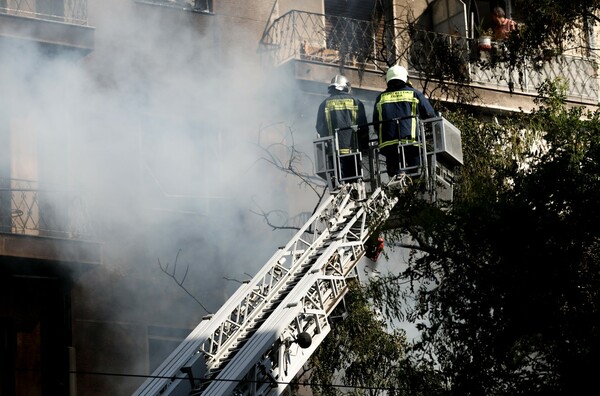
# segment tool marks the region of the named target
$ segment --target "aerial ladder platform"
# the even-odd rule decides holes
[[[332,192],[308,220],[284,247],[279,248],[256,275],[237,290],[215,314],[207,315],[189,335],[136,391],[133,396],[222,396],[227,395],[268,396],[282,394],[330,331],[333,311],[342,301],[348,289],[348,280],[357,276],[356,265],[365,254],[367,241],[389,217],[398,199],[398,189],[406,188],[406,179],[394,178],[382,183],[372,170],[370,177],[363,177],[361,152],[351,153],[355,158],[356,169],[348,180],[341,179],[337,134],[315,140],[316,173],[326,180]],[[377,157],[377,148],[373,147],[370,155],[371,169],[378,169],[372,156]],[[427,138],[422,127],[422,142]],[[428,161],[425,149],[423,160]]]

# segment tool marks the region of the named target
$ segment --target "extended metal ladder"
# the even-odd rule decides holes
[[[356,263],[365,253],[364,244],[372,233],[386,220],[398,199],[388,195],[382,188],[376,188],[367,198],[363,182],[342,185],[339,190],[328,198],[285,247],[279,249],[253,279],[239,288],[217,313],[204,319],[133,395],[204,395],[280,395],[330,331],[329,316],[347,292],[347,278],[354,276]]]

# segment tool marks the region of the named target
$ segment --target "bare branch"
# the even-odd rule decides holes
[[[231,281],[241,284],[245,283],[244,282],[237,279],[231,278],[224,276],[223,275],[223,279],[228,280],[226,281]]]
[[[181,280],[177,280],[176,271],[178,259],[181,252],[180,248],[175,258],[172,271],[169,271],[169,263],[165,263],[164,267],[159,258],[158,263],[160,270],[174,280],[176,284],[205,310],[208,314],[212,313],[184,286],[184,282],[187,276],[189,269],[189,265],[187,266],[184,274]]]
[[[314,192],[318,199],[312,213],[314,213],[321,203],[328,191],[325,182],[319,177],[311,173],[303,172],[299,170],[301,164],[306,161],[308,162],[308,168],[312,170],[314,166],[313,162],[310,156],[296,148],[294,133],[292,128],[287,126],[288,132],[285,137],[292,142],[289,143],[282,141],[277,142],[266,145],[262,144],[261,136],[266,127],[261,127],[259,131],[259,137],[256,145],[265,155],[256,161],[265,161],[284,173],[298,178],[300,187],[307,187]],[[301,226],[296,226],[288,225],[289,216],[285,212],[276,210],[269,211],[265,211],[254,202],[259,210],[251,210],[251,212],[264,218],[268,226],[275,230],[282,229],[295,230],[299,230]],[[276,224],[271,220],[275,214],[283,215],[286,220],[280,224]],[[277,149],[286,153],[284,158],[276,154]]]

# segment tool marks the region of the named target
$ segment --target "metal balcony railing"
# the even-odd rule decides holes
[[[77,25],[87,25],[87,10],[88,0],[0,0],[0,13],[44,20],[57,21]]]
[[[481,61],[476,40],[421,30],[407,30],[411,41],[407,48],[400,48],[397,56],[408,65],[410,74],[434,79],[441,78],[446,80],[500,90],[536,94],[541,82],[563,76],[569,83],[569,99],[596,103],[599,98],[599,85],[596,61],[591,58],[564,55],[549,61],[511,71],[501,60],[494,63],[494,67]],[[311,13],[294,10],[287,13],[274,21],[265,32],[261,40],[260,49],[264,61],[272,65],[278,65],[292,59],[311,61],[339,66],[356,66],[368,70],[380,70],[385,67],[383,55],[386,51],[383,45],[383,34],[371,22],[341,17]],[[500,55],[501,50],[496,48],[494,53]]]
[[[0,184],[0,232],[9,233],[42,236],[49,236],[76,239],[87,239],[93,236],[91,225],[83,199],[69,192],[39,187],[39,183],[35,181],[15,179],[1,179]]]
[[[465,73],[466,81],[473,85],[502,90],[536,94],[539,86],[547,79],[551,80],[561,77],[569,82],[568,97],[573,100],[596,103],[599,99],[598,65],[594,58],[568,55],[562,55],[547,61],[529,62],[527,66],[511,70],[503,60],[506,56],[506,50],[498,43],[493,43],[493,48],[489,51],[478,51],[476,40],[432,32],[420,31],[415,31],[411,34],[412,46],[408,52],[409,71],[415,74],[421,73],[425,75],[442,75],[446,78],[454,73],[459,72]],[[458,68],[460,70],[446,70],[450,67]]]
[[[375,59],[374,55],[378,49],[372,22],[342,17],[293,10],[274,20],[261,39],[260,48],[264,61],[274,65],[278,65],[292,59],[298,59],[336,65],[342,64],[355,66],[361,63],[365,66],[369,66],[365,61]]]

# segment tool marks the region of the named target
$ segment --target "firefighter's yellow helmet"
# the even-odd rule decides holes
[[[395,66],[390,67],[387,72],[386,75],[386,82],[389,82],[391,80],[397,79],[402,81],[406,83],[408,80],[408,73],[406,68],[402,66],[398,65],[393,65]]]

